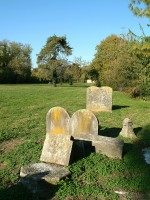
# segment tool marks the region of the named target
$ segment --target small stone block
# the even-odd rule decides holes
[[[124,144],[123,140],[117,139],[118,138],[113,138],[101,136],[99,136],[99,140],[95,141],[92,141],[92,145],[95,146],[96,153],[100,153],[105,155],[111,158],[117,158],[122,159],[123,146]]]
[[[126,138],[128,138],[135,139],[136,137],[136,136],[133,130],[132,126],[133,124],[131,119],[127,118],[126,117],[123,121],[123,127],[120,133],[120,135]]]

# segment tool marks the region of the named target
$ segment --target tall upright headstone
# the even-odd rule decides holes
[[[106,86],[104,87],[99,87],[101,88],[94,86],[90,86],[92,87],[87,88],[87,97],[86,108],[89,110],[96,112],[112,112],[112,88]]]
[[[60,107],[54,107],[48,111],[46,118],[46,139],[45,139],[40,160],[48,163],[51,163],[63,165],[68,165],[70,160],[70,156],[72,148],[72,144],[73,142],[71,139],[71,135],[69,135],[69,130],[70,118],[66,110]]]

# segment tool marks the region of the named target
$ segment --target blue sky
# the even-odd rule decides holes
[[[0,35],[0,41],[4,39],[19,42],[23,44],[30,44],[32,48],[32,59],[33,67],[36,67],[36,55],[46,43],[47,38],[55,34],[58,36],[62,36],[66,35],[68,42],[73,49],[73,54],[67,59],[72,60],[76,57],[82,57],[82,59],[90,62],[94,57],[96,44],[97,45],[108,36],[112,34],[126,34],[130,28],[135,34],[140,35],[142,34],[139,27],[139,22],[143,27],[146,35],[150,35],[150,27],[145,26],[149,22],[147,18],[136,18],[128,8],[129,0],[0,0],[0,22],[1,26]]]

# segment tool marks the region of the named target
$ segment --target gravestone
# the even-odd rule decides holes
[[[66,110],[60,107],[54,107],[48,111],[46,118],[46,139],[45,139],[40,160],[48,163],[52,163],[61,165],[65,165],[67,166],[69,164],[71,151],[72,149],[72,145],[73,141],[71,139],[71,135],[69,135],[69,130],[70,118]]]
[[[39,195],[45,195],[45,199],[47,199],[47,196],[52,189],[51,187],[56,184],[63,178],[71,174],[69,170],[66,166],[69,164],[73,141],[71,139],[71,135],[69,135],[69,130],[70,118],[66,110],[60,107],[54,107],[48,111],[46,118],[46,137],[44,143],[40,160],[45,162],[47,163],[32,163],[26,166],[21,167],[20,174],[21,178],[20,182],[24,185],[34,193],[36,193]]]
[[[46,118],[46,134],[60,134],[69,135],[69,129],[70,117],[66,110],[64,108],[58,107],[54,107],[48,111]]]
[[[70,122],[70,133],[73,137],[74,139],[73,150],[73,154],[74,160],[77,160],[86,156],[87,152],[91,149],[91,151],[95,151],[93,149],[92,142],[91,142],[94,137],[95,139],[95,136],[98,136],[98,122],[96,117],[91,111],[84,109],[83,109],[76,111],[72,116]]]
[[[86,108],[89,110],[96,112],[112,112],[112,88],[106,86],[104,87],[99,87],[101,88],[94,86],[90,86],[92,87],[87,88],[87,97]]]
[[[121,136],[128,138],[136,138],[136,136],[133,131],[132,124],[133,126],[132,120],[128,118],[125,118],[123,121],[123,127],[120,133]]]
[[[90,136],[87,135],[98,135],[98,121],[95,115],[90,111],[85,109],[83,109],[76,111],[72,116],[70,122],[70,134],[75,137],[78,136],[83,136],[85,138]]]

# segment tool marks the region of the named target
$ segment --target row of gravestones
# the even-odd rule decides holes
[[[85,109],[79,110],[74,113],[71,118],[65,109],[60,107],[51,108],[47,114],[46,121],[46,137],[43,148],[40,160],[49,163],[53,163],[61,165],[69,165],[71,155],[72,151],[73,143],[76,143],[78,147],[78,152],[82,154],[85,150],[83,141],[87,141],[91,142],[91,145],[95,147],[96,152],[100,152],[110,157],[115,158],[122,158],[122,154],[123,142],[122,140],[116,138],[104,137],[98,135],[98,121],[95,115],[90,111]]]
[[[38,184],[42,182],[42,186],[44,182],[52,184],[58,182],[62,178],[69,175],[70,173],[68,169],[65,166],[69,165],[70,161],[76,160],[76,158],[80,158],[80,155],[85,155],[85,151],[88,143],[88,149],[90,142],[90,147],[92,146],[97,153],[101,153],[109,157],[122,159],[122,154],[124,141],[116,138],[106,137],[98,135],[98,129],[99,125],[96,116],[89,110],[96,111],[112,111],[112,89],[108,87],[99,88],[95,87],[91,87],[87,89],[87,110],[85,109],[79,110],[74,113],[71,118],[65,109],[60,107],[55,107],[50,109],[47,114],[46,119],[46,136],[43,147],[40,159],[43,163],[36,163],[30,164],[21,168],[20,175],[22,177],[21,182],[27,186],[30,190],[30,186],[34,190],[39,191]],[[131,120],[126,119],[122,130],[121,135],[130,133],[130,135],[133,135]],[[100,93],[102,93],[104,97],[100,97]]]
[[[51,184],[55,184],[61,179],[71,174],[66,166],[75,161],[85,156],[86,148],[93,147],[97,153],[101,153],[109,157],[122,159],[122,154],[124,142],[120,139],[101,136],[98,135],[98,121],[95,115],[90,111],[85,109],[79,110],[74,113],[71,118],[65,109],[60,107],[52,107],[48,112],[46,118],[46,136],[43,147],[40,159],[41,163],[36,163],[30,164],[26,166],[21,167],[20,176],[22,177],[21,182],[22,183],[34,192],[38,192],[41,191],[41,186],[46,188],[45,183]]]

